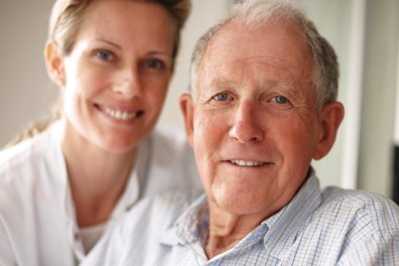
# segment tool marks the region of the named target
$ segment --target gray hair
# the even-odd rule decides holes
[[[290,0],[242,0],[237,2],[233,5],[232,14],[211,28],[198,40],[192,56],[190,69],[191,75],[191,79],[190,86],[191,90],[195,90],[197,85],[197,77],[200,67],[208,46],[210,42],[223,26],[233,20],[237,20],[249,26],[255,26],[263,23],[275,21],[283,19],[291,21],[298,25],[303,31],[304,35],[312,53],[314,63],[313,80],[317,95],[318,107],[322,106],[337,99],[339,74],[337,57],[333,48],[324,37],[320,35],[313,22],[307,18],[302,10]]]

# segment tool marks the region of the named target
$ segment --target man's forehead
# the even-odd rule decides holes
[[[255,27],[246,25],[238,21],[233,21],[225,25],[214,37],[210,42],[200,67],[201,82],[208,83],[215,79],[221,79],[235,81],[241,81],[250,77],[262,82],[265,80],[291,81],[296,82],[300,79],[306,79],[311,78],[312,74],[313,60],[310,52],[297,26],[284,23],[279,24],[275,22],[269,25],[268,23]]]
[[[237,20],[233,20],[224,25],[216,34],[209,43],[208,47],[205,54],[205,60],[218,63],[227,62],[254,62],[258,60],[264,63],[285,63],[298,64],[311,57],[310,49],[307,44],[302,31],[297,25],[292,22],[286,21],[280,21],[266,22],[262,24],[254,25],[247,24]],[[218,62],[217,59],[223,59],[222,62]]]
[[[206,83],[219,83],[219,82],[235,84],[246,82],[255,82],[259,84],[269,83],[272,82],[287,83],[297,82],[299,79],[304,77],[303,69],[299,69],[286,62],[282,61],[278,58],[265,56],[253,56],[255,57],[232,58],[222,61],[210,60],[204,63],[201,73],[201,80]]]
[[[288,72],[292,71],[297,70],[297,66],[290,63],[289,59],[271,55],[259,55],[244,57],[246,56],[227,56],[222,58],[222,54],[218,54],[220,58],[216,57],[207,57],[203,65],[203,69],[206,71],[219,72],[230,70],[234,70],[240,72],[248,72],[252,71],[263,72],[261,71],[273,72],[273,70],[287,71]]]

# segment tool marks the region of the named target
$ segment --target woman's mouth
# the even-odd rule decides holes
[[[141,117],[144,113],[145,112],[141,110],[135,111],[127,111],[119,109],[101,106],[97,104],[95,104],[95,107],[109,117],[116,120],[123,121],[127,121],[135,119]]]

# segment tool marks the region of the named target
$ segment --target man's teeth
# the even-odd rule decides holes
[[[106,107],[106,108],[103,109],[106,114],[115,119],[120,120],[129,120],[137,116],[137,112],[128,112],[117,110],[111,109]]]
[[[264,162],[251,161],[237,160],[230,160],[231,163],[237,165],[237,166],[246,167],[254,167],[261,166],[265,164]]]

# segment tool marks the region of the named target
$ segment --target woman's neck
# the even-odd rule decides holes
[[[106,222],[109,218],[120,197],[123,193],[133,166],[135,155],[135,151],[124,154],[112,154],[91,143],[81,136],[76,133],[67,132],[71,130],[66,128],[62,141],[62,148],[66,161],[70,187],[71,192],[75,208],[77,220],[80,227],[85,227]]]

